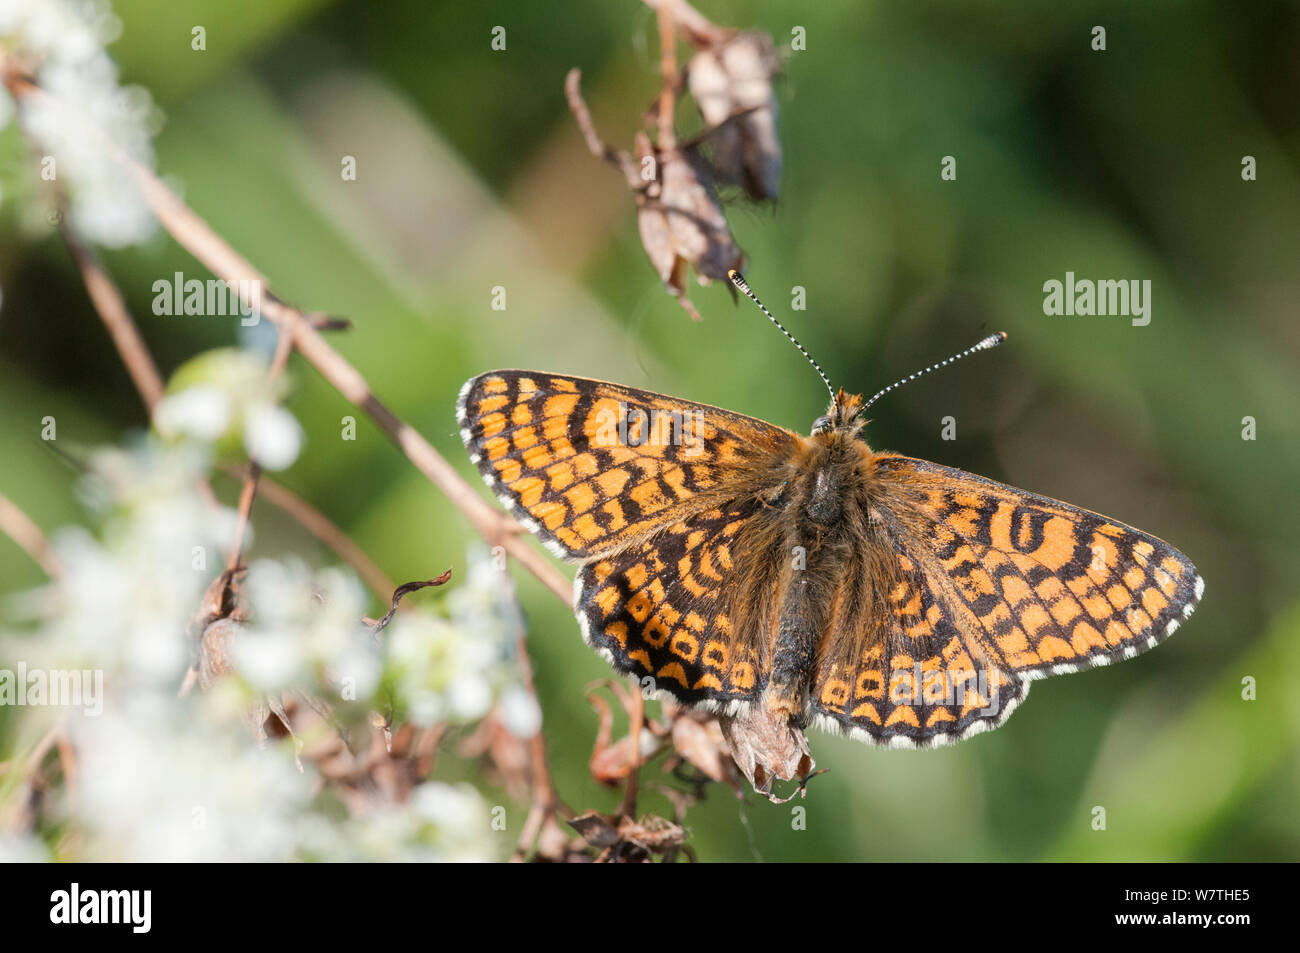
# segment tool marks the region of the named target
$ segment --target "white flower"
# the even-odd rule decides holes
[[[349,573],[335,568],[313,571],[299,559],[282,560],[259,559],[252,563],[242,585],[251,615],[234,643],[233,656],[237,670],[253,685],[266,692],[294,687],[320,697],[362,700],[374,692],[380,678],[379,647],[361,621],[366,601],[360,583]]]
[[[382,666],[373,640],[366,635],[367,644],[359,644],[355,640],[335,656],[329,670],[332,677],[334,690],[346,700],[358,700],[372,696],[380,684]]]
[[[123,861],[275,861],[292,859],[297,841],[297,818],[309,807],[312,781],[295,769],[291,755],[281,746],[259,749],[240,720],[222,719],[210,704],[199,711],[179,712],[176,702],[161,693],[129,698],[121,709],[97,719],[81,719],[71,724],[80,757],[79,817],[86,834],[84,859]]]
[[[500,705],[502,724],[514,736],[521,739],[533,738],[542,728],[542,713],[533,695],[520,684],[513,684],[506,687],[501,696]]]
[[[55,534],[55,550],[66,573],[53,589],[41,639],[32,639],[31,650],[54,667],[103,669],[129,690],[157,686],[174,692],[189,659],[184,631],[220,561],[220,553],[231,537],[234,517],[227,509],[215,512],[194,493],[202,457],[186,450],[165,448],[148,439],[129,451],[113,450],[94,453],[82,493],[105,518],[101,539],[78,527]]]
[[[302,448],[305,434],[292,414],[277,403],[289,385],[282,376],[270,376],[266,357],[256,352],[234,348],[218,348],[204,352],[186,362],[172,375],[167,396],[160,402],[153,417],[157,431],[170,440],[183,442],[183,438],[210,447],[222,455],[237,453],[241,441],[249,456],[267,470],[280,471],[295,462]]]
[[[69,195],[71,219],[90,240],[114,247],[141,242],[152,234],[156,225],[147,204],[132,178],[124,172],[114,153],[120,153],[152,167],[153,159],[151,138],[156,124],[155,108],[147,92],[137,87],[119,88],[116,67],[103,48],[120,34],[121,24],[104,0],[0,0],[0,45],[37,63],[36,83],[46,94],[24,97],[18,112],[25,132],[37,145],[41,160],[53,159],[58,181],[64,184]]]
[[[47,862],[51,859],[49,850],[40,840],[33,836],[24,834],[12,835],[0,832],[0,865],[7,865],[17,863],[38,863]]]
[[[195,385],[163,398],[158,404],[154,413],[154,422],[161,434],[170,437],[187,435],[203,442],[212,443],[221,437],[231,425],[234,410],[233,403],[229,396],[215,385]]]
[[[276,404],[260,403],[248,408],[245,415],[244,436],[245,445],[250,457],[267,470],[276,471],[287,468],[297,459],[303,442],[302,429],[291,413]]]
[[[448,688],[448,702],[452,715],[460,720],[466,721],[475,720],[485,715],[492,707],[493,695],[492,688],[483,673],[471,671],[452,681]]]
[[[283,629],[263,629],[253,630],[241,626],[230,649],[236,668],[250,683],[265,692],[277,692],[301,679],[305,660],[299,633]]]

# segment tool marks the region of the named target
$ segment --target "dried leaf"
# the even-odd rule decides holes
[[[629,777],[635,765],[642,764],[661,749],[661,744],[649,722],[643,727],[640,740],[640,759],[637,758],[637,749],[630,735],[611,743],[613,716],[609,703],[599,695],[589,692],[588,701],[597,712],[599,720],[597,734],[589,762],[589,767],[592,777],[602,784],[613,787]],[[616,694],[626,711],[633,701],[617,682],[604,683]]]
[[[594,811],[590,811],[569,820],[568,823],[592,846],[603,848],[611,847],[620,840],[618,829],[605,817]]]
[[[220,618],[210,623],[204,628],[199,645],[198,673],[199,685],[203,691],[207,692],[218,679],[234,670],[231,654],[231,646],[241,627],[239,623],[229,618]]]
[[[362,620],[377,633],[383,629],[391,620],[397,609],[402,598],[409,593],[431,586],[439,586],[444,584],[450,579],[452,571],[450,568],[437,577],[429,580],[407,582],[397,587],[393,594],[388,612],[378,621],[367,617]]]
[[[711,780],[728,784],[739,790],[737,779],[735,763],[726,746],[726,741],[717,718],[684,711],[673,719],[671,727],[671,737],[674,748],[678,755],[696,768]]]
[[[526,800],[532,785],[532,761],[529,739],[521,739],[511,732],[502,720],[499,704],[482,720],[473,733],[462,740],[458,747],[458,753],[465,758],[484,758],[490,767],[489,778],[494,785],[504,786],[511,797],[517,800]]]
[[[726,280],[729,269],[740,268],[744,261],[744,254],[735,243],[711,183],[706,165],[692,150],[674,151],[657,156],[658,196],[645,192],[640,197],[638,224],[644,247],[660,278],[694,320],[700,320],[699,314],[685,294],[688,267],[694,267],[699,284],[708,284],[710,280]]]
[[[744,187],[750,196],[757,200],[775,199],[779,190],[782,162],[773,79],[779,65],[772,39],[760,32],[741,32],[721,43],[702,50],[694,55],[688,66],[688,85],[704,119],[711,129],[707,137],[712,149],[712,163],[724,181]]]

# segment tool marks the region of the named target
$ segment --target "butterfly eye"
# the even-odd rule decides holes
[[[825,415],[816,419],[813,423],[811,433],[814,435],[830,430],[831,426],[831,420],[829,416]]]

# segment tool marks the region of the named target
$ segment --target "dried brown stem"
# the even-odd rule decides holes
[[[227,560],[227,570],[233,571],[241,565],[243,550],[247,541],[247,533],[262,471],[261,467],[257,460],[250,459],[238,505],[238,522],[234,546]],[[291,332],[281,326],[277,339],[277,346],[267,376],[269,381],[275,381],[282,373],[293,350],[293,341]],[[233,573],[229,578],[233,580]]]
[[[42,568],[51,579],[59,579],[62,574],[62,568],[46,536],[37,524],[22,510],[0,492],[0,531],[8,536]]]
[[[101,317],[150,416],[164,392],[164,381],[130,315],[120,292],[104,269],[96,253],[86,244],[69,224],[65,215],[61,223],[61,233],[76,262],[93,305]]]
[[[736,31],[716,26],[685,0],[642,0],[647,6],[659,13],[669,12],[678,31],[685,40],[697,48],[715,45],[723,41]]]
[[[294,492],[263,473],[258,484],[259,498],[284,511],[348,564],[375,594],[387,599],[396,586],[360,546],[318,509]],[[243,476],[236,467],[227,467],[226,472],[233,476]]]
[[[226,567],[229,572],[240,567],[247,538],[247,533],[251,520],[251,514],[261,470],[256,461],[250,460],[242,486],[237,506],[237,524],[235,536],[235,544],[228,555]],[[229,578],[234,579],[233,574]]]
[[[573,811],[562,800],[555,789],[546,751],[546,740],[540,728],[529,741],[533,803],[516,848],[514,859],[522,861],[532,846],[545,822],[558,813],[565,817],[573,817]],[[531,659],[527,649],[525,630],[521,620],[515,634],[517,660],[523,685],[540,708],[536,690]]]
[[[55,749],[59,749],[62,766],[66,768],[70,762],[71,752],[66,731],[66,719],[60,716],[41,738],[28,756],[24,760],[17,757],[5,762],[0,762],[0,776],[12,770],[21,772],[18,783],[22,786],[16,796],[10,798],[7,809],[0,819],[0,833],[14,833],[32,828],[35,818],[30,808],[33,787],[42,783],[39,774],[48,755]]]
[[[567,74],[565,84],[566,99],[590,152],[596,157],[605,161],[619,169],[624,176],[630,189],[637,190],[644,186],[635,160],[625,151],[616,149],[606,144],[597,132],[589,109],[581,93],[581,70],[574,68]]]
[[[658,100],[657,118],[658,148],[664,153],[676,148],[675,115],[678,76],[676,54],[675,10],[672,4],[662,3],[656,8],[660,43],[660,63],[663,83]]]
[[[625,817],[634,818],[639,794],[639,775],[642,762],[641,753],[641,736],[644,724],[644,696],[639,687],[635,685],[630,693],[629,726],[629,736],[632,740],[632,765],[626,781],[623,801],[619,812]]]
[[[378,619],[364,617],[362,621],[376,632],[382,631],[388,624],[401,606],[404,596],[424,588],[444,585],[451,577],[453,571],[449,568],[433,579],[412,581],[395,588],[391,596],[389,608],[385,615]]]
[[[511,858],[512,863],[524,862],[528,857],[529,852],[537,840],[546,817],[546,810],[540,802],[534,801],[525,820],[515,851]]]

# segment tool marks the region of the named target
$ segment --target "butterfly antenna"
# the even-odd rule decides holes
[[[800,343],[762,303],[751,289],[739,271],[735,269],[728,269],[728,277],[735,286],[755,303],[758,307],[769,319],[803,355],[818,373],[831,396],[832,402],[838,406],[838,402],[835,391],[829,379],[820,366]]]
[[[862,406],[864,411],[881,397],[893,390],[930,372],[950,365],[960,359],[975,353],[993,348],[1004,342],[1007,338],[1006,332],[996,332],[983,339],[974,345],[951,357],[897,381],[876,393]]]

